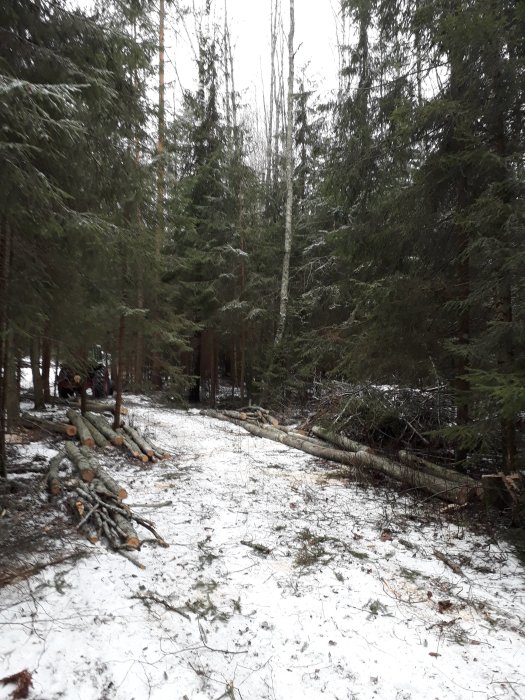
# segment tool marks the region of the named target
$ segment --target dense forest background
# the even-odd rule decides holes
[[[516,442],[525,398],[524,299],[525,263],[524,208],[525,4],[520,0],[341,0],[338,89],[331,99],[321,99],[308,83],[308,70],[294,72],[293,3],[268,2],[270,85],[265,100],[263,137],[256,129],[235,86],[235,60],[228,24],[214,26],[211,0],[196,20],[195,89],[185,89],[183,103],[173,116],[165,108],[164,46],[167,17],[172,24],[188,10],[161,0],[110,0],[94,11],[73,10],[65,0],[8,0],[0,4],[0,333],[2,462],[5,466],[5,432],[19,417],[19,365],[30,356],[37,408],[51,399],[56,366],[64,362],[81,370],[93,345],[102,345],[125,387],[135,390],[158,389],[174,401],[199,400],[214,406],[224,379],[242,404],[251,399],[282,404],[306,401],[321,383],[396,385],[414,390],[445,388],[453,403],[453,415],[439,431],[461,465],[474,455],[493,455],[506,472],[516,468]]]

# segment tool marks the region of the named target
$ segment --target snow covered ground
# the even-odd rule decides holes
[[[100,544],[90,547],[91,555],[75,563],[67,562],[0,590],[0,678],[27,668],[34,679],[29,698],[85,700],[190,700],[230,698],[249,700],[386,699],[421,700],[525,698],[525,571],[508,547],[460,526],[428,520],[424,507],[391,491],[345,483],[329,474],[337,468],[285,446],[253,437],[240,428],[190,412],[161,409],[144,402],[131,410],[136,425],[154,431],[156,442],[175,456],[146,470],[138,462],[121,460],[117,477],[128,490],[130,505],[172,502],[171,506],[135,508],[155,521],[157,529],[171,545],[166,550],[146,541],[138,555],[145,568],[144,572]],[[462,574],[454,572],[435,556],[437,550],[460,566]],[[26,455],[45,450],[40,444],[17,448]],[[0,687],[0,699],[8,698],[13,686]],[[111,452],[102,461],[111,467]]]

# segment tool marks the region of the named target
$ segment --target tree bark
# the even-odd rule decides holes
[[[290,25],[288,37],[288,59],[289,63],[287,107],[286,154],[286,181],[287,189],[285,223],[285,238],[281,285],[279,318],[275,340],[275,346],[280,345],[283,337],[287,316],[289,289],[289,274],[293,232],[292,225],[293,185],[293,131],[294,113],[293,109],[294,65],[294,31],[295,27],[294,6],[294,0],[290,0]]]
[[[44,419],[33,416],[27,413],[22,413],[21,420],[22,425],[30,428],[34,428],[36,427],[48,431],[64,434],[70,437],[75,437],[77,434],[77,429],[74,425],[70,425],[60,422],[49,421]]]
[[[120,317],[117,347],[118,359],[118,363],[116,387],[116,391],[113,428],[115,430],[120,426],[121,418],[122,395],[123,385],[123,356],[124,348],[125,326],[125,317],[123,312]]]
[[[97,429],[108,439],[110,440],[112,444],[119,446],[123,444],[123,437],[119,435],[114,431],[106,420],[101,416],[94,413],[88,411],[86,414],[87,419],[94,424]]]
[[[40,351],[38,338],[31,338],[30,349],[30,359],[32,375],[34,400],[34,410],[45,410],[44,389],[40,367]]]
[[[90,482],[95,478],[96,472],[93,468],[90,463],[73,442],[65,442],[65,451],[67,456],[77,469],[83,481]]]
[[[59,453],[51,459],[47,476],[47,480],[48,490],[51,495],[56,496],[61,493],[61,486],[59,476],[59,471],[60,465],[64,457],[64,453]]]
[[[125,432],[129,434],[132,439],[142,451],[146,456],[150,457],[154,456],[154,450],[152,446],[134,429],[130,425],[125,425],[124,428]]]
[[[42,379],[43,387],[44,403],[50,403],[51,401],[50,374],[51,366],[51,343],[49,335],[50,329],[49,322],[46,322],[42,338]]]
[[[98,446],[104,449],[110,446],[109,442],[103,434],[98,430],[94,424],[90,422],[88,418],[84,415],[83,419],[89,430],[97,446]]]
[[[87,423],[83,419],[82,415],[81,415],[72,409],[67,409],[66,414],[69,421],[77,428],[78,436],[82,444],[83,445],[90,448],[94,447],[95,442],[89,430]]]
[[[231,422],[242,427],[249,432],[259,437],[267,438],[324,459],[337,462],[354,468],[358,470],[362,468],[380,472],[412,488],[424,491],[442,500],[455,503],[464,503],[473,498],[479,498],[478,489],[473,489],[468,481],[462,482],[449,481],[421,471],[370,452],[359,451],[354,453],[332,448],[319,446],[306,439],[295,437],[268,426],[263,427],[227,418],[215,411],[207,411],[206,415]]]
[[[0,390],[0,477],[7,478],[7,461],[5,436],[7,431],[7,422],[6,418],[8,382],[7,382],[9,358],[8,338],[9,320],[8,306],[10,281],[11,259],[11,232],[7,221],[0,221]]]
[[[367,451],[371,451],[371,448],[356,442],[344,436],[329,430],[323,428],[319,426],[313,426],[310,430],[312,434],[321,438],[341,448],[352,452]]]

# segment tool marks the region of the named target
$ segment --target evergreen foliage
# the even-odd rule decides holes
[[[283,151],[286,111],[276,35],[272,40],[272,83],[264,160],[255,163],[255,137],[236,92],[229,29],[213,27],[210,1],[197,24],[196,90],[186,90],[181,107],[167,121],[163,153],[156,152],[150,130],[155,107],[147,89],[156,46],[154,5],[146,1],[113,2],[93,15],[70,10],[64,0],[13,0],[0,6],[0,263],[0,312],[3,434],[15,380],[17,362],[22,356],[42,357],[44,386],[50,356],[79,366],[95,342],[114,352],[120,318],[125,326],[124,369],[128,387],[162,383],[170,396],[213,402],[219,393],[219,374],[231,381],[231,400],[263,397],[278,404],[308,400],[319,382],[335,379],[360,385],[367,382],[408,387],[447,386],[454,397],[456,412],[438,438],[456,449],[456,460],[467,468],[483,454],[508,471],[519,465],[515,427],[525,406],[524,195],[525,14],[519,0],[341,0],[341,15],[351,40],[342,50],[340,91],[322,105],[305,71],[294,86],[294,242],[290,265],[290,292],[284,336],[276,351],[273,346],[279,319],[279,294],[284,245],[286,185]],[[272,28],[278,32],[277,10],[272,8]]]

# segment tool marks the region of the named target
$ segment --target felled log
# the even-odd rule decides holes
[[[59,478],[59,471],[60,465],[64,457],[64,453],[59,453],[51,459],[47,476],[47,482],[48,490],[51,495],[56,496],[61,493],[61,484]]]
[[[247,413],[242,411],[228,410],[224,410],[223,413],[225,416],[239,420],[245,421],[248,417]]]
[[[116,482],[104,468],[99,467],[97,473],[97,477],[98,481],[102,483],[105,488],[112,493],[117,496],[118,499],[123,500],[127,498],[128,494],[125,488]]]
[[[93,452],[88,448],[84,446],[80,446],[79,450],[81,454],[88,463],[91,468],[92,468],[95,475],[96,476],[98,472],[99,468],[99,464]]]
[[[91,434],[97,446],[98,446],[104,449],[110,446],[110,442],[106,438],[86,416],[82,417],[88,427]]]
[[[370,452],[371,448],[365,445],[363,445],[333,431],[328,430],[320,426],[314,426],[309,430],[312,434],[342,449],[354,452],[364,451],[365,452]]]
[[[436,476],[422,472],[405,464],[398,463],[379,455],[366,451],[351,452],[329,447],[319,446],[303,438],[299,438],[267,426],[263,427],[246,422],[237,421],[226,417],[217,411],[209,410],[204,414],[216,418],[221,419],[238,425],[256,436],[267,438],[327,460],[338,462],[357,469],[369,469],[380,472],[415,489],[419,489],[448,502],[457,503],[463,503],[470,499],[479,497],[478,490],[471,487],[469,483],[450,482]]]
[[[124,534],[125,542],[126,547],[130,549],[136,549],[140,546],[140,541],[130,521],[118,513],[113,512],[112,517],[119,531]]]
[[[77,446],[72,442],[65,442],[65,451],[67,456],[77,469],[83,481],[89,482],[92,481],[95,476],[95,471],[92,467],[89,462],[82,454]]]
[[[223,411],[222,413],[227,416],[235,419],[244,420],[256,420],[261,423],[270,425],[276,428],[279,424],[278,420],[270,414],[268,410],[257,406],[243,408],[238,411]]]
[[[123,444],[123,439],[122,435],[118,435],[111,427],[107,421],[101,416],[90,411],[86,413],[87,419],[113,444],[119,446]]]
[[[140,448],[143,453],[149,457],[154,456],[155,451],[152,447],[137,430],[128,425],[124,425],[124,430],[138,447]]]
[[[117,434],[121,436],[123,440],[123,446],[125,446],[132,455],[135,458],[139,459],[144,462],[148,461],[148,456],[144,454],[140,448],[131,438],[131,437],[124,432],[123,429],[117,429]]]
[[[86,410],[97,413],[102,413],[109,412],[114,413],[115,409],[115,404],[106,404],[98,402],[91,400],[87,400],[86,405]],[[80,407],[80,401],[68,401],[68,404],[76,407]],[[125,407],[121,406],[120,411],[121,415],[127,415],[129,410]]]
[[[27,413],[23,413],[21,417],[21,422],[25,427],[34,428],[36,427],[48,431],[64,434],[70,437],[76,436],[77,432],[77,428],[73,425],[69,425],[64,423],[45,420],[46,419],[39,418]]]
[[[78,437],[83,445],[90,448],[94,447],[95,442],[89,430],[88,425],[84,421],[81,415],[73,409],[69,408],[66,412],[66,415],[71,423],[77,428]]]
[[[472,478],[451,469],[435,464],[410,453],[406,451],[401,451],[398,453],[401,460],[408,462],[428,473],[444,479],[448,481],[464,484],[469,484],[472,489],[481,489],[480,483]]]

